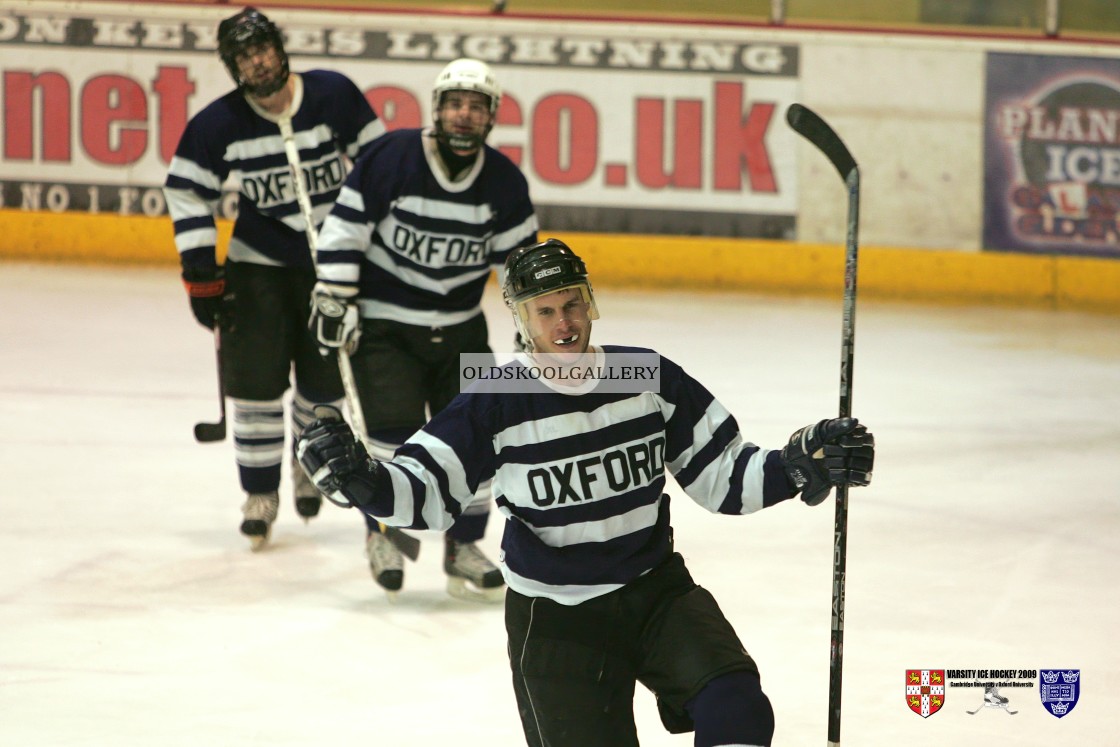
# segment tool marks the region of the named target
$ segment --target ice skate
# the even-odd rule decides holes
[[[1005,707],[1009,701],[1009,699],[1000,695],[997,688],[992,687],[990,688],[986,688],[984,699],[990,705],[996,707]]]
[[[475,543],[460,543],[445,535],[445,556],[444,567],[448,577],[447,591],[453,597],[469,601],[492,603],[502,602],[505,594],[505,585],[501,571],[485,556]]]
[[[967,714],[974,715],[980,711],[989,708],[993,708],[1000,709],[1011,715],[1015,715],[1019,711],[1010,710],[1008,698],[1000,695],[997,687],[989,686],[985,688],[984,701],[983,705],[979,706],[974,710],[966,711]]]
[[[272,491],[267,493],[250,493],[242,507],[244,518],[240,528],[241,533],[249,539],[251,548],[254,552],[262,549],[269,539],[271,527],[277,516],[279,503],[278,491]]]
[[[293,456],[291,472],[294,488],[294,500],[298,515],[304,519],[305,523],[319,514],[322,503],[322,496]]]
[[[372,531],[367,535],[366,552],[369,562],[370,571],[376,583],[386,591],[390,602],[395,602],[398,594],[403,584],[403,557],[401,552],[385,535],[378,531]]]

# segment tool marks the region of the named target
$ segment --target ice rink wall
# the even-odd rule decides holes
[[[1120,312],[1120,46],[1044,39],[817,30],[745,25],[681,24],[266,8],[284,29],[293,69],[332,68],[357,82],[391,129],[427,123],[431,81],[447,61],[465,55],[492,63],[506,94],[489,142],[515,160],[526,174],[545,234],[566,238],[585,254],[599,283],[799,293],[840,292],[848,201],[844,185],[825,158],[788,128],[783,115],[793,101],[809,106],[831,123],[858,161],[862,172],[859,293],[865,297],[1027,305]],[[236,11],[231,5],[0,0],[0,97],[4,102],[0,134],[0,256],[6,259],[173,264],[177,258],[160,186],[185,121],[232,85],[215,52],[217,22]],[[223,239],[236,209],[235,182],[219,206]],[[251,189],[284,189],[280,181]]]

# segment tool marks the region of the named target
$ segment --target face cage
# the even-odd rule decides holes
[[[497,109],[493,95],[471,88],[450,88],[433,93],[433,109],[432,113],[435,133],[438,140],[454,151],[476,151],[481,149],[494,125]],[[489,100],[490,121],[480,134],[474,134],[464,135],[446,132],[443,128],[439,112],[442,107],[443,95],[455,91],[466,91],[485,95]]]
[[[254,34],[238,44],[236,51],[229,55],[222,55],[222,59],[235,83],[241,91],[254,97],[261,98],[273,95],[282,89],[287,84],[290,74],[288,57],[282,46],[282,42],[278,43],[272,34],[261,33]],[[255,46],[269,46],[280,60],[281,70],[280,75],[268,85],[250,85],[243,80],[237,58],[247,50]]]
[[[506,303],[513,314],[515,325],[523,343],[531,353],[534,349],[532,338],[528,328],[529,321],[528,302],[534,299],[547,295],[572,288],[578,289],[583,300],[588,306],[588,317],[589,321],[599,320],[599,314],[593,291],[589,281],[582,281],[542,291],[518,300],[506,299]]]

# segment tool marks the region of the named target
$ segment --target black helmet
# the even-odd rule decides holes
[[[569,286],[588,282],[588,275],[585,263],[563,242],[553,237],[542,242],[514,250],[506,260],[503,294],[506,304],[512,308],[514,304]]]
[[[233,79],[240,89],[251,95],[262,97],[276,93],[286,84],[289,76],[288,58],[284,50],[282,36],[279,28],[262,13],[252,7],[247,7],[232,17],[222,20],[218,28],[218,49],[219,55]],[[282,73],[277,79],[263,86],[251,86],[242,79],[238,63],[237,57],[251,47],[258,45],[272,45],[282,65]]]
[[[532,336],[527,328],[528,318],[525,303],[534,298],[567,288],[577,288],[589,306],[589,318],[593,320],[599,317],[586,266],[580,257],[561,240],[550,238],[540,243],[515,249],[506,260],[504,268],[503,297],[508,308],[513,312],[516,324],[523,340],[530,341]]]

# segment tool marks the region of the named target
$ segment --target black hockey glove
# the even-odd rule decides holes
[[[870,484],[874,459],[874,437],[853,417],[824,420],[796,431],[782,450],[781,455],[788,480],[795,491],[800,491],[802,500],[809,505],[817,505],[825,500],[833,486],[843,484],[861,486]]]
[[[342,297],[325,289],[319,283],[312,293],[309,328],[318,340],[320,354],[325,358],[329,358],[342,348],[349,354],[356,349],[361,330],[358,306],[351,299]]]
[[[364,446],[344,420],[339,410],[333,406],[321,405],[315,408],[316,419],[303,430],[298,440],[297,457],[303,470],[320,491],[335,504],[344,507],[365,507],[371,504],[378,491],[378,484],[384,475],[384,469],[377,460],[370,458]]]
[[[208,329],[213,330],[217,321],[223,314],[225,286],[224,271],[222,267],[200,267],[188,266],[183,268],[182,279],[188,293],[192,311],[199,323]]]

